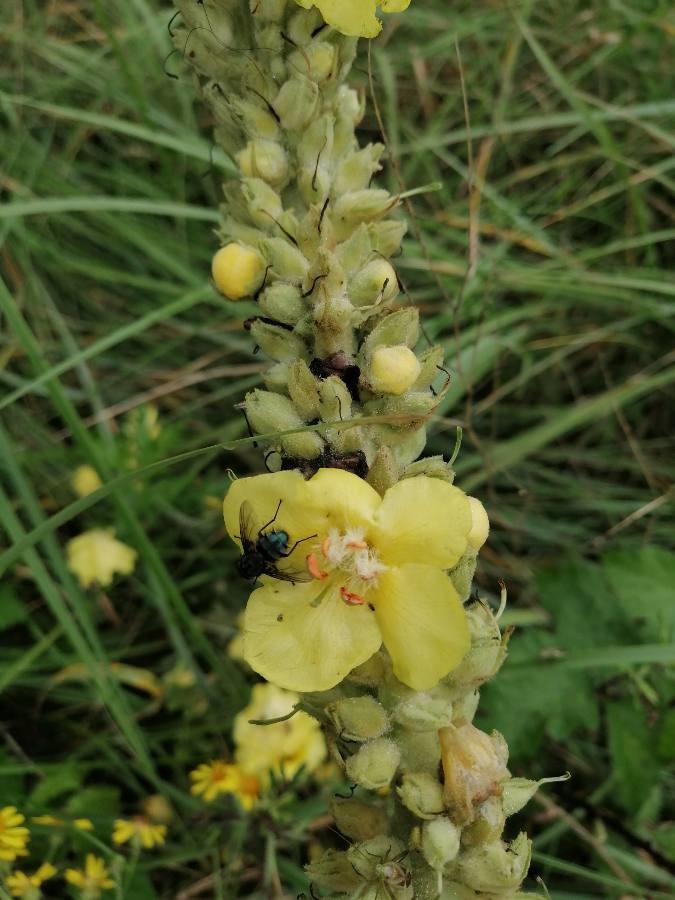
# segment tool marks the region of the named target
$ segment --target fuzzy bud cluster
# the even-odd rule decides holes
[[[379,142],[360,147],[354,132],[364,112],[362,98],[345,83],[356,52],[356,40],[327,25],[316,7],[305,9],[293,0],[251,0],[248,11],[245,0],[179,0],[183,24],[175,27],[174,44],[196,72],[214,119],[216,139],[234,161],[240,176],[225,183],[219,247],[211,269],[216,290],[231,301],[248,301],[252,314],[246,323],[255,342],[271,363],[264,377],[265,387],[251,392],[242,404],[253,432],[266,435],[326,423],[320,431],[300,433],[271,443],[270,469],[301,467],[308,476],[323,465],[336,465],[364,476],[372,467],[371,483],[381,492],[403,477],[425,447],[425,424],[442,397],[448,379],[440,372],[444,356],[440,346],[418,351],[420,333],[418,311],[402,304],[401,286],[392,259],[399,251],[407,225],[397,214],[398,197],[370,183],[381,167],[386,148]],[[451,481],[453,472],[444,464],[427,471],[422,472]]]

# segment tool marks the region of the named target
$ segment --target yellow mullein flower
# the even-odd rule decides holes
[[[235,717],[234,724],[235,758],[244,770],[258,776],[264,781],[268,780],[270,772],[291,778],[303,765],[310,772],[316,770],[326,757],[326,745],[318,722],[303,711],[299,711],[286,721],[264,726],[250,724],[250,720],[269,720],[287,715],[299,701],[299,696],[268,683],[254,685],[251,703]]]
[[[260,792],[260,782],[256,776],[245,772],[239,765],[229,764],[221,760],[216,760],[208,763],[203,763],[190,773],[190,777],[193,782],[190,790],[193,795],[202,796],[206,802],[211,802],[222,794],[230,794],[236,796],[243,808],[248,810],[255,804]]]
[[[82,587],[86,588],[95,583],[103,587],[111,585],[115,573],[126,575],[131,573],[135,566],[137,555],[136,551],[116,539],[112,528],[97,528],[86,531],[69,541],[66,547],[68,566],[78,579]]]
[[[130,841],[137,846],[148,850],[165,844],[167,829],[165,825],[153,824],[146,816],[137,816],[131,819],[115,819],[112,839],[115,844],[121,845]]]
[[[74,490],[78,497],[85,497],[97,490],[102,486],[102,482],[96,470],[91,465],[82,465],[77,468],[73,474],[71,482]]]
[[[24,826],[25,818],[14,806],[8,806],[0,809],[0,861],[12,862],[18,857],[27,855],[26,847],[30,839],[29,830]]]
[[[468,625],[457,592],[445,570],[452,568],[466,552],[472,521],[470,502],[461,490],[443,481],[422,475],[405,479],[388,490],[383,498],[366,481],[344,470],[323,468],[307,482],[299,471],[285,471],[235,480],[224,501],[224,520],[230,536],[240,545],[240,508],[247,502],[262,526],[278,513],[266,530],[286,533],[290,557],[280,560],[280,569],[289,576],[289,582],[262,575],[261,586],[252,593],[246,609],[244,641],[245,660],[266,679],[293,691],[316,691],[330,689],[384,645],[391,656],[396,677],[415,690],[427,690],[456,666],[470,647]]]
[[[115,883],[110,874],[103,859],[92,854],[87,854],[83,869],[66,869],[65,878],[67,882],[77,887],[91,900],[100,896],[101,892],[115,887]]]
[[[78,818],[74,819],[72,823],[74,827],[80,830],[87,831],[91,831],[95,828],[91,820],[87,818]]]
[[[43,882],[53,877],[57,871],[55,867],[49,863],[44,863],[31,876],[19,870],[17,870],[6,877],[6,885],[12,897],[21,898],[24,900],[37,900],[41,895],[40,888]]]
[[[295,0],[306,9],[316,6],[320,11],[325,21],[343,34],[359,37],[376,37],[382,28],[382,24],[376,15],[377,6],[381,7],[382,12],[391,13],[404,11],[410,4],[411,0]]]

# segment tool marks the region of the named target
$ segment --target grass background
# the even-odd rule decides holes
[[[510,587],[513,659],[486,695],[482,724],[500,726],[512,742],[514,772],[539,776],[572,770],[573,781],[552,787],[520,817],[535,839],[533,874],[542,876],[554,898],[671,896],[675,881],[667,870],[675,852],[674,783],[673,467],[675,152],[672,4],[658,0],[518,0],[416,0],[372,48],[372,77],[393,163],[383,175],[393,189],[438,182],[442,187],[412,199],[412,225],[398,269],[409,294],[424,309],[429,336],[445,345],[453,382],[432,432],[430,451],[451,453],[458,424],[464,432],[457,483],[485,499],[494,528],[478,580],[489,596],[502,576]],[[234,169],[210,144],[209,121],[179,54],[168,58],[170,8],[150,0],[26,0],[3,6],[0,110],[3,156],[0,166],[0,528],[0,803],[17,803],[29,813],[97,813],[95,836],[36,834],[35,842],[59,858],[104,839],[112,817],[156,790],[170,797],[178,814],[164,852],[120,865],[121,897],[278,896],[306,889],[301,868],[310,831],[318,827],[325,798],[305,786],[282,788],[265,818],[223,826],[187,794],[186,770],[227,748],[229,722],[247,698],[247,679],[223,651],[245,599],[213,498],[222,495],[228,467],[240,474],[260,468],[233,407],[262,371],[240,324],[246,313],[215,296],[207,281],[221,180]],[[105,597],[82,592],[67,569],[63,549],[68,538],[93,525],[112,525],[142,560],[132,578],[117,582]],[[157,695],[121,681],[109,661],[138,667],[159,681],[178,664],[199,673],[195,692]],[[162,435],[132,451],[140,476],[130,475],[129,414],[151,400],[160,407]],[[84,462],[95,465],[107,485],[75,504],[69,475]],[[368,91],[368,60],[364,47],[353,79]],[[371,99],[361,138],[379,138]]]

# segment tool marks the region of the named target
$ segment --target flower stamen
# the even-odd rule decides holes
[[[311,576],[316,580],[323,580],[328,577],[328,573],[320,568],[316,553],[310,553],[306,558],[306,562],[307,568]]]
[[[365,599],[358,594],[350,591],[343,585],[340,589],[340,594],[344,602],[348,605],[362,605],[365,603]]]

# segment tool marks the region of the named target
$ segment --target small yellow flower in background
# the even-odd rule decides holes
[[[30,839],[29,829],[24,826],[25,818],[14,806],[8,806],[0,809],[0,861],[12,862],[18,857],[27,855],[26,847]]]
[[[207,802],[212,802],[221,795],[230,794],[236,796],[243,808],[247,810],[253,807],[260,793],[260,782],[256,776],[246,773],[239,765],[229,764],[222,760],[216,760],[208,763],[203,763],[190,773],[190,778],[193,782],[191,789],[192,795],[201,796]]]
[[[115,819],[112,837],[113,842],[118,845],[130,842],[139,847],[149,850],[164,844],[166,838],[167,826],[158,824],[153,824],[146,816],[137,816],[131,819]]]
[[[83,869],[66,869],[65,878],[67,882],[77,887],[85,894],[88,900],[92,900],[99,897],[102,892],[115,887],[115,882],[111,877],[104,860],[92,854],[87,854]]]
[[[131,411],[128,416],[125,423],[125,429],[129,437],[136,439],[140,437],[151,440],[155,440],[160,436],[162,429],[159,420],[159,409],[154,403],[149,403],[136,408]]]
[[[43,815],[31,817],[31,823],[42,826],[55,827],[63,826],[65,823],[63,819],[50,815]]]
[[[287,533],[289,549],[300,542],[287,560],[280,560],[280,571],[305,572],[305,580],[295,583],[263,576],[248,602],[245,618],[244,655],[250,666],[270,681],[292,691],[319,691],[331,688],[357,666],[369,659],[384,644],[392,659],[395,675],[414,690],[427,690],[458,665],[470,646],[468,625],[458,594],[445,570],[453,568],[467,550],[472,523],[471,505],[465,493],[444,481],[418,475],[397,483],[382,497],[367,482],[352,473],[324,467],[307,482],[299,471],[286,471],[238,479],[231,486],[224,502],[225,525],[231,538],[240,545],[240,507],[249,502],[261,527],[279,510],[271,529]]]
[[[145,798],[141,803],[141,808],[143,812],[151,821],[160,824],[167,825],[174,819],[174,811],[168,800],[160,794],[153,794]]]
[[[133,571],[137,557],[137,552],[114,537],[114,529],[110,528],[104,529],[98,528],[86,531],[69,541],[66,547],[68,566],[78,579],[82,587],[86,588],[95,583],[103,587],[111,585],[115,573],[127,575]]]
[[[83,831],[91,831],[95,828],[91,820],[87,818],[78,818],[73,820],[73,826]]]
[[[345,35],[360,37],[374,37],[378,35],[382,27],[382,23],[376,16],[377,6],[381,7],[382,12],[389,13],[401,12],[409,7],[411,0],[295,0],[306,9],[317,6],[326,22]]]
[[[22,871],[18,870],[7,876],[6,881],[6,885],[12,897],[21,898],[24,900],[36,900],[41,896],[40,889],[43,882],[53,877],[57,871],[55,867],[49,863],[44,863],[31,876]]]
[[[74,490],[78,497],[84,497],[92,493],[97,490],[102,486],[102,482],[96,470],[91,465],[82,465],[77,468],[72,477],[72,485]]]
[[[264,726],[251,724],[250,720],[270,720],[287,715],[299,701],[299,696],[268,683],[254,685],[250,704],[235,717],[234,724],[235,758],[243,770],[259,777],[263,783],[269,780],[270,773],[291,778],[303,765],[308,772],[315,771],[325,759],[327,752],[325,742],[318,722],[303,711],[297,712],[286,721]]]

